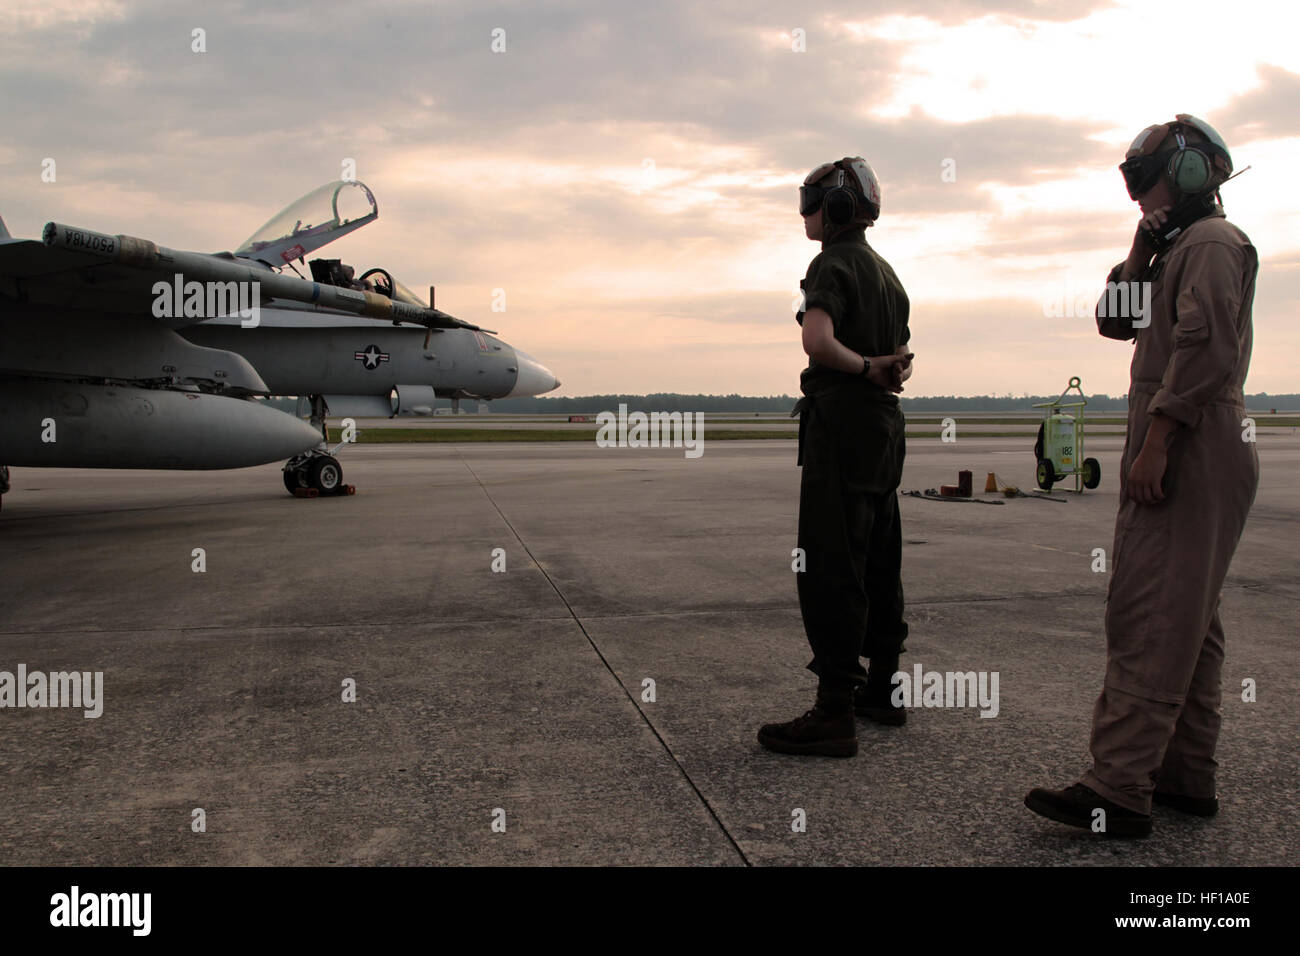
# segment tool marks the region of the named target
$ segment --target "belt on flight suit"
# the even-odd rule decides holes
[[[815,410],[815,396],[805,395],[797,401],[790,414],[790,418],[799,417],[797,465],[803,466],[806,434],[810,414]],[[866,403],[886,406],[896,409],[899,401],[893,394],[884,390],[875,390],[859,379],[864,387],[860,394]],[[848,384],[848,388],[857,387],[857,382]]]

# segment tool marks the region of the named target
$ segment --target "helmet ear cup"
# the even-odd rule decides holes
[[[827,218],[833,225],[840,226],[848,224],[853,220],[857,205],[856,200],[851,190],[842,186],[829,191],[824,200]]]
[[[1199,193],[1209,185],[1212,175],[1211,163],[1205,153],[1195,148],[1185,148],[1177,150],[1170,159],[1167,174],[1169,184],[1182,193]]]

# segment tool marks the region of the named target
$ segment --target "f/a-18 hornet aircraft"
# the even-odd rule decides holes
[[[0,220],[0,495],[9,490],[8,466],[173,469],[233,469],[285,459],[284,486],[295,494],[343,493],[342,470],[325,428],[326,413],[377,416],[431,412],[434,401],[540,395],[561,384],[545,366],[481,328],[447,314],[426,303],[381,267],[360,273],[336,259],[305,260],[306,255],[378,218],[374,193],[361,182],[344,180],[326,184],[287,207],[232,253],[205,254],[167,249],[147,240],[47,222],[41,241],[12,238]],[[311,424],[265,403],[265,396],[297,396],[310,403]]]

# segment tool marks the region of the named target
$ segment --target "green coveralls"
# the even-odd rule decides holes
[[[798,594],[807,637],[814,656],[808,666],[826,687],[843,690],[866,681],[859,656],[881,661],[886,685],[907,635],[901,579],[901,527],[897,497],[905,453],[905,423],[896,395],[858,376],[811,364],[801,375],[799,462],[802,466],[798,542],[806,557],[806,569],[798,575]],[[891,354],[909,341],[909,300],[893,269],[866,243],[864,227],[855,227],[834,237],[811,262],[802,284],[806,309],[822,308],[831,318],[836,339],[848,348],[866,356]]]

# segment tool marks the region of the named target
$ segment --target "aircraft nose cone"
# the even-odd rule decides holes
[[[540,395],[560,387],[560,382],[550,370],[530,356],[516,349],[515,354],[518,371],[515,385],[506,397],[523,397]]]

